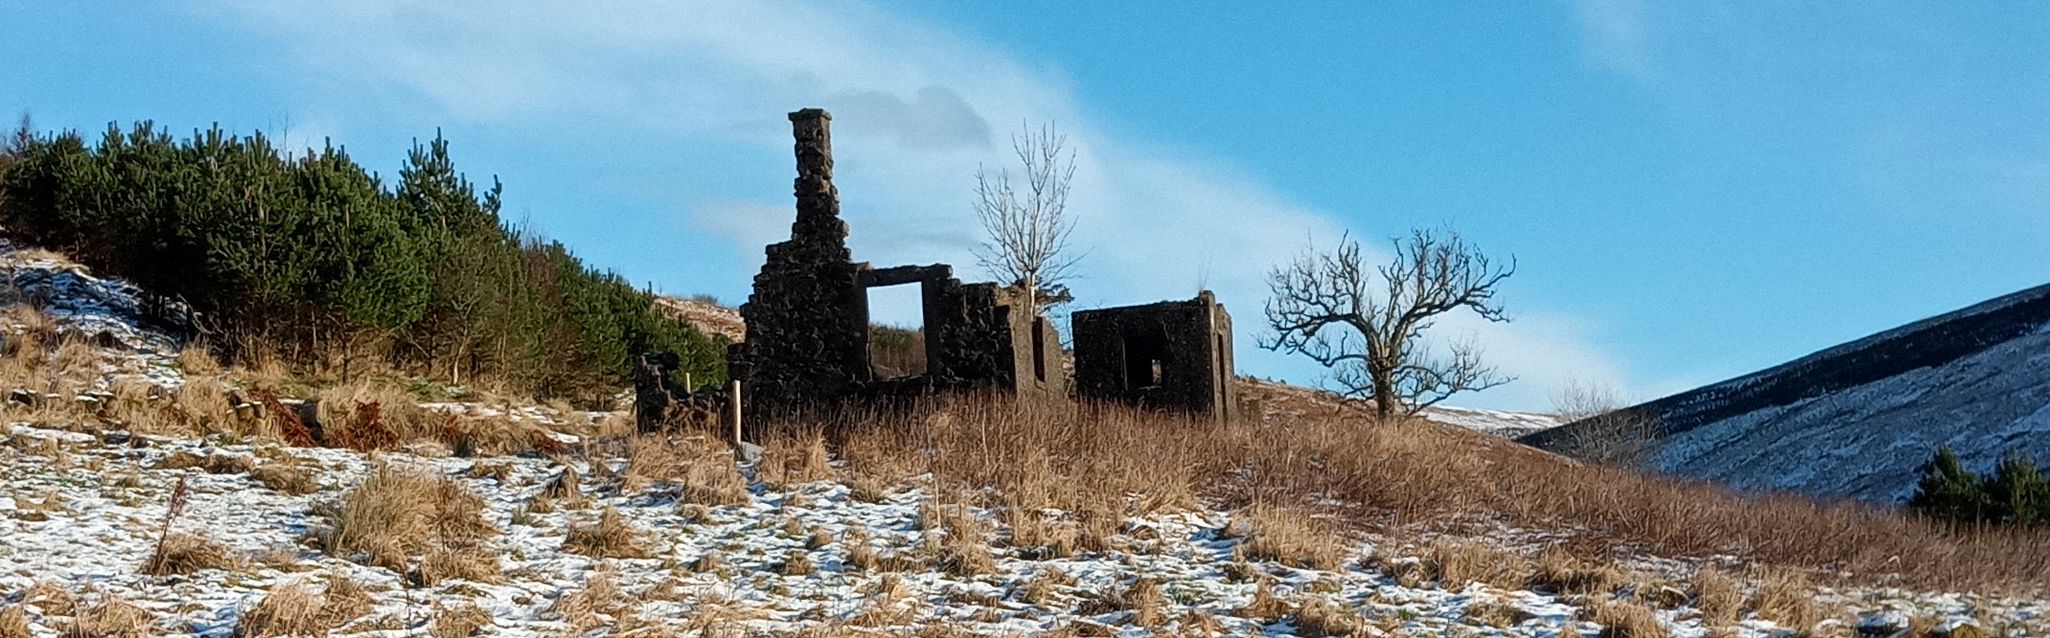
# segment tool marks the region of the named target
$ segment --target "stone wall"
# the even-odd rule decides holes
[[[1227,420],[1238,412],[1230,316],[1208,290],[1191,300],[1079,311],[1072,314],[1075,356],[1074,373],[1076,394],[1079,398],[1119,402],[1152,409],[1187,412]]]
[[[740,310],[747,329],[746,339],[729,350],[729,376],[742,382],[745,412],[752,427],[815,409],[831,410],[850,400],[874,403],[944,392],[991,390],[1065,400],[1068,393],[1058,336],[1046,321],[1021,310],[1011,293],[991,283],[963,284],[946,265],[877,268],[854,262],[845,241],[849,230],[839,215],[838,193],[831,180],[830,115],[816,108],[791,113],[798,172],[794,190],[798,208],[790,239],[767,247],[767,260],[754,280],[753,292]],[[879,285],[920,285],[926,335],[927,374],[878,380],[869,363],[867,289]]]

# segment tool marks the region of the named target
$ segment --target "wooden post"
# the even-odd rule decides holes
[[[692,382],[692,378],[690,372],[684,372],[682,386],[685,392],[691,392],[695,390],[695,387]]]
[[[740,381],[731,379],[729,387],[729,414],[732,425],[732,433],[733,441],[736,447],[742,443],[742,417],[743,413],[741,402],[742,397]]]

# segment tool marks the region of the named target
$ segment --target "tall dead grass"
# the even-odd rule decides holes
[[[1308,415],[1283,424],[1222,426],[1203,421],[1096,406],[1060,408],[977,399],[956,401],[915,416],[855,418],[828,429],[852,473],[899,478],[929,472],[941,485],[995,489],[974,492],[990,507],[1046,507],[1103,515],[1188,505],[1205,496],[1235,507],[1256,503],[1334,513],[1350,525],[1380,529],[1464,525],[1479,520],[1567,533],[1583,541],[1570,544],[1586,558],[1605,561],[1612,546],[1625,545],[1680,559],[1726,554],[1781,567],[1830,570],[1915,586],[1991,591],[2041,588],[2050,569],[2050,546],[2041,530],[1954,530],[1914,519],[1900,512],[1857,503],[1825,503],[1789,495],[1745,496],[1716,486],[1573,462],[1499,438],[1426,422],[1376,422],[1367,418]]]
[[[406,573],[412,558],[434,550],[453,551],[466,550],[498,531],[481,516],[485,508],[483,500],[450,478],[425,471],[386,464],[377,468],[362,483],[350,489],[338,501],[317,505],[314,511],[325,523],[312,536],[328,553],[345,557],[361,556],[363,562]]]

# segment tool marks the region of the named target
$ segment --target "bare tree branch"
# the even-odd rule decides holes
[[[1434,358],[1421,339],[1439,316],[1465,307],[1487,321],[1506,322],[1508,318],[1495,298],[1500,283],[1515,272],[1515,261],[1499,265],[1455,232],[1419,229],[1394,241],[1397,254],[1391,263],[1370,270],[1363,262],[1361,246],[1347,235],[1331,253],[1307,252],[1268,273],[1271,296],[1265,312],[1274,334],[1260,342],[1267,349],[1305,356],[1329,369],[1338,390],[1351,397],[1371,400],[1380,416],[1413,415],[1456,394],[1495,387],[1512,380],[1483,362],[1473,343],[1451,343],[1448,358]]]
[[[1056,305],[1071,300],[1065,285],[1076,259],[1066,251],[1074,222],[1065,209],[1075,169],[1074,153],[1053,124],[1045,124],[1035,133],[1029,127],[1011,139],[1021,171],[1015,182],[1008,168],[991,173],[985,168],[978,168],[974,209],[988,237],[976,252],[980,264],[993,276],[1023,290],[1033,291],[1030,301],[1034,314],[1043,306]]]

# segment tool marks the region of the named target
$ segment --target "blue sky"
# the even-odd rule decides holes
[[[566,242],[587,258],[665,291],[742,299],[764,243],[782,238],[791,215],[788,110],[817,105],[833,111],[842,196],[858,258],[882,264],[952,262],[973,279],[974,224],[968,206],[975,166],[1005,160],[1009,134],[1026,122],[1057,121],[1078,148],[1079,307],[1190,297],[1199,286],[1214,287],[1236,316],[1243,371],[1313,383],[1316,369],[1257,349],[1265,268],[1345,230],[1378,246],[1412,226],[1448,225],[1522,265],[1503,297],[1516,321],[1503,326],[1448,319],[1437,336],[1474,339],[1518,382],[1455,403],[1541,410],[1567,381],[1613,387],[1629,398],[1648,398],[1757,369],[1894,325],[2050,280],[2050,9],[2041,5],[1686,3],[1592,0],[1524,3],[804,3],[436,3],[428,10],[397,2],[6,3],[0,6],[0,109],[29,111],[39,126],[97,130],[116,120],[268,131],[303,146],[329,136],[389,175],[412,139],[444,132],[467,173],[506,181],[508,214]]]

